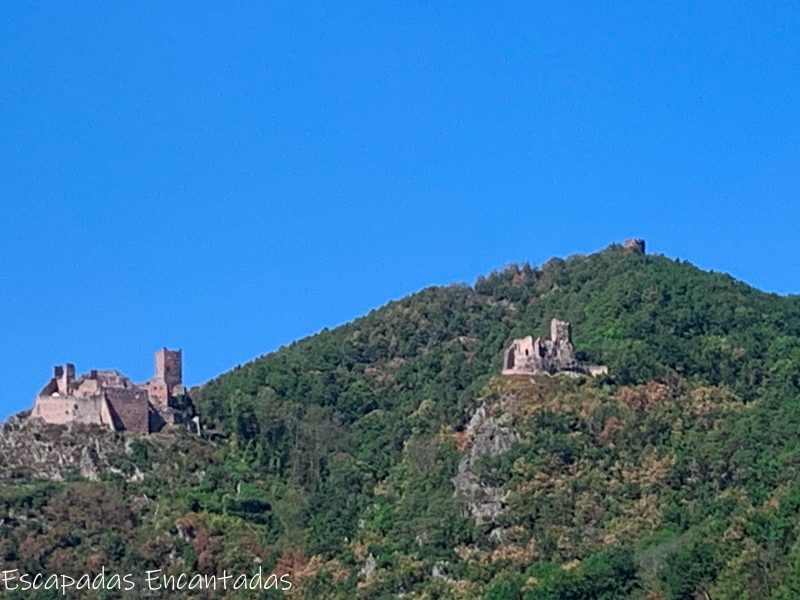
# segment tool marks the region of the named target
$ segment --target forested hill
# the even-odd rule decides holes
[[[747,417],[761,420],[717,460],[752,459],[753,481],[740,481],[751,503],[765,502],[786,485],[793,467],[786,453],[796,457],[795,441],[771,439],[787,427],[782,411],[791,409],[800,389],[800,298],[766,294],[722,274],[704,272],[688,263],[627,251],[616,245],[593,255],[551,260],[541,267],[511,266],[468,285],[430,288],[385,306],[352,323],[303,340],[236,369],[204,387],[200,405],[206,420],[231,436],[261,468],[301,490],[309,514],[302,531],[307,553],[329,557],[351,557],[352,541],[369,510],[374,510],[376,492],[404,468],[409,446],[419,441],[436,446],[443,432],[460,432],[487,391],[487,382],[500,371],[502,350],[512,338],[530,334],[545,335],[550,318],[557,317],[572,322],[574,343],[586,361],[609,365],[610,378],[592,384],[612,396],[652,381],[669,385],[671,390],[722,389],[746,405],[765,409]],[[449,562],[458,544],[480,543],[458,523],[459,507],[453,497],[451,480],[458,450],[451,457],[445,444],[434,462],[441,472],[423,474],[432,481],[407,481],[395,501],[412,503],[420,509],[401,516],[425,530],[431,519],[444,529],[430,546],[415,547],[413,535],[390,554],[375,552],[389,573],[403,571],[400,556],[435,557]],[[569,550],[542,554],[543,558],[582,558]],[[677,531],[692,526],[689,514],[683,516]],[[767,474],[755,464],[775,462]],[[677,480],[671,494],[680,494],[684,483]],[[426,513],[444,511],[437,518]]]
[[[506,268],[468,285],[433,287],[387,305],[347,325],[325,331],[243,365],[192,392],[214,441],[144,439],[102,481],[0,486],[7,511],[27,518],[0,521],[6,563],[53,570],[53,563],[83,565],[101,555],[110,565],[154,565],[210,572],[258,558],[268,568],[291,570],[300,595],[311,598],[530,598],[792,598],[800,595],[800,470],[800,298],[766,294],[722,274],[704,272],[688,263],[637,253],[615,245],[599,253]],[[500,377],[502,351],[514,337],[545,335],[551,317],[570,321],[579,359],[609,366],[608,377]],[[119,538],[89,524],[118,517],[118,510],[85,508],[91,519],[73,507],[58,523],[55,507],[102,495],[126,514],[126,534]],[[36,529],[35,558],[26,550]],[[65,545],[63,527],[74,532]]]
[[[349,324],[314,335],[236,369],[207,384],[201,393],[204,418],[246,440],[262,440],[269,436],[273,463],[284,464],[286,458],[263,410],[309,411],[335,416],[335,423],[349,429],[371,414],[371,427],[402,424],[425,399],[432,404],[421,425],[429,432],[449,425],[473,405],[488,377],[500,371],[502,350],[514,338],[530,334],[546,336],[551,317],[572,322],[573,340],[581,358],[610,366],[609,384],[623,385],[679,377],[693,381],[726,385],[747,400],[757,398],[766,386],[797,385],[800,331],[800,296],[784,297],[759,291],[727,275],[705,272],[685,262],[627,252],[616,244],[599,253],[552,260],[540,267],[512,265],[479,280],[472,286],[432,287],[385,306]]]

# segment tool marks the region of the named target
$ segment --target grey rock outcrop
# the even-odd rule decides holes
[[[364,580],[369,581],[373,578],[376,568],[377,564],[376,557],[370,552],[365,561],[364,566],[360,569],[359,574]]]
[[[477,461],[484,456],[494,456],[508,451],[518,439],[509,422],[510,418],[506,410],[511,399],[503,399],[498,406],[499,410],[493,410],[485,404],[481,405],[472,416],[466,428],[466,433],[473,439],[459,462],[456,475],[453,480],[456,494],[464,503],[466,515],[472,518],[478,524],[494,519],[502,513],[506,505],[506,493],[502,488],[484,482],[475,471]]]
[[[116,434],[101,426],[72,424],[65,426],[48,424],[39,419],[31,419],[23,417],[10,417],[7,422],[0,424],[0,479],[41,479],[59,481],[72,474],[91,480],[97,480],[104,471],[113,471],[114,458],[127,455],[126,440],[122,435]]]

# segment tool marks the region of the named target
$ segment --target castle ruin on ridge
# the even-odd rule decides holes
[[[512,345],[504,352],[504,361],[502,373],[506,375],[527,374],[527,375],[540,374],[571,373],[598,376],[608,372],[608,367],[599,365],[584,365],[577,360],[574,348],[571,342],[571,328],[568,322],[552,318],[550,339],[535,338],[535,340],[530,336],[513,340]]]
[[[623,248],[628,251],[641,254],[646,254],[646,244],[644,239],[640,238],[631,238],[625,240],[623,244]]]
[[[79,377],[75,377],[75,365],[69,364],[55,366],[53,376],[36,397],[30,417],[41,419],[47,423],[63,425],[73,423],[102,425],[116,431],[123,431],[143,435],[157,431],[167,424],[181,424],[192,418],[191,411],[177,406],[176,398],[186,395],[182,380],[182,351],[163,348],[155,353],[155,374],[144,384],[136,384],[117,370],[93,370]]]

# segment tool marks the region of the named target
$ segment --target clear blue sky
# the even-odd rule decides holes
[[[184,348],[187,383],[200,383],[240,363],[431,284],[468,281],[508,262],[593,251],[632,235],[646,237],[649,249],[731,274],[763,289],[784,293],[800,292],[799,196],[800,178],[800,8],[797,3],[511,3],[289,3],[35,3],[0,3],[0,315],[0,417],[28,406],[56,363],[72,360],[80,371],[114,366],[142,381],[151,374],[153,350],[163,345]]]

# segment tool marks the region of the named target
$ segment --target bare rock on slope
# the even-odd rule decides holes
[[[465,512],[479,524],[493,519],[500,515],[505,508],[506,502],[506,493],[502,488],[483,482],[475,471],[477,461],[484,456],[494,456],[508,451],[516,442],[518,438],[510,426],[510,418],[507,410],[515,400],[509,396],[500,400],[497,404],[490,406],[485,403],[478,408],[467,425],[466,432],[471,437],[471,442],[458,465],[457,473],[453,480],[456,495],[461,498],[465,506]]]

